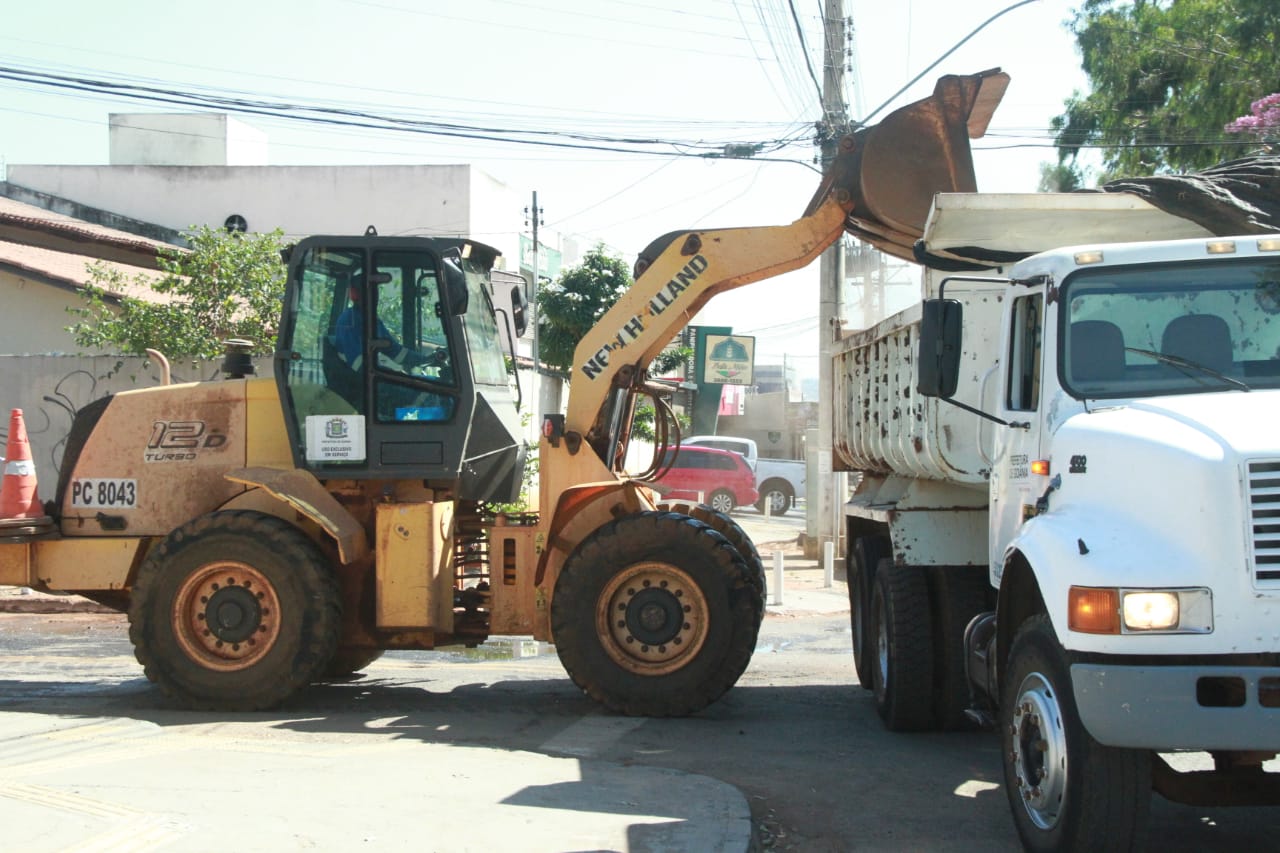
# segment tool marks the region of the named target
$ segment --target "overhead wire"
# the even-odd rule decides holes
[[[480,125],[434,119],[418,119],[375,113],[365,110],[289,103],[180,90],[0,66],[0,78],[22,84],[75,92],[93,93],[149,103],[210,108],[245,114],[284,118],[307,123],[414,133],[515,144],[628,153],[649,151],[657,145],[673,156],[710,157],[723,156],[725,142],[700,139],[683,140],[529,128],[511,128],[494,125]],[[757,141],[761,153],[777,152],[791,143],[788,138]]]

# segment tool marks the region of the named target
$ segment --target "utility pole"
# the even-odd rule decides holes
[[[832,356],[843,322],[844,256],[842,239],[824,252],[820,261],[819,354],[819,406],[816,467],[818,488],[809,490],[818,499],[808,502],[806,513],[806,528],[817,535],[808,537],[810,557],[818,558],[825,542],[838,542],[840,526],[837,519],[845,494],[843,473],[837,476],[833,471],[833,383]],[[845,99],[845,69],[848,35],[843,0],[824,0],[824,67],[822,101],[823,117],[818,126],[824,172],[835,158],[841,137],[849,131],[848,109]]]
[[[534,422],[540,424],[542,416],[549,410],[546,404],[547,391],[543,388],[545,379],[540,354],[540,332],[539,311],[537,303],[540,286],[539,261],[539,228],[542,223],[542,210],[538,205],[538,197],[536,189],[532,194],[531,207],[525,209],[526,223],[531,225],[532,241],[531,270],[532,279],[529,297],[532,309],[533,329],[532,356],[535,385],[535,403]]]

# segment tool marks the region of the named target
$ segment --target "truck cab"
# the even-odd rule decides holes
[[[1266,771],[1280,750],[1280,655],[1273,615],[1280,602],[1280,438],[1273,428],[1280,397],[1280,236],[1216,236],[1196,222],[1118,194],[941,195],[936,198],[918,253],[927,262],[922,303],[844,339],[835,355],[834,468],[862,473],[845,511],[854,663],[887,726],[899,731],[991,725],[999,732],[1010,810],[1027,849],[1086,850],[1137,843],[1146,824],[1151,790],[1182,803],[1280,804],[1280,774]],[[1162,753],[1198,753],[1175,766]]]

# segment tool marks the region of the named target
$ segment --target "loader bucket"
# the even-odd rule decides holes
[[[977,190],[969,139],[981,138],[1007,87],[1010,75],[996,69],[965,76],[948,75],[939,79],[931,96],[894,111],[878,124],[861,128],[841,140],[840,150],[810,206],[811,211],[832,191],[847,190],[853,203],[845,228],[850,234],[900,258],[913,260],[912,245],[921,237],[935,194],[945,192],[973,192]]]

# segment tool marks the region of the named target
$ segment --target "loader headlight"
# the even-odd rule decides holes
[[[1075,632],[1102,634],[1184,633],[1204,634],[1213,631],[1212,594],[1208,588],[1162,589],[1138,589],[1079,587],[1074,586],[1069,589],[1068,608],[1068,627]]]

